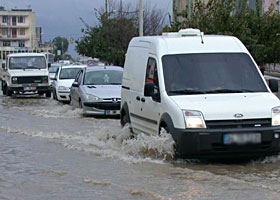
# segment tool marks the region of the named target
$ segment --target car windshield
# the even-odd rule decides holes
[[[53,65],[53,63],[49,69],[49,72],[52,73],[56,73],[57,69],[61,66],[59,65]]]
[[[166,90],[169,95],[195,94],[218,93],[231,93],[254,92],[267,92],[266,87],[255,66],[251,59],[247,54],[239,53],[210,53],[206,54],[190,54],[170,55],[166,55],[162,57],[163,70]]]
[[[23,56],[21,57],[10,57],[9,60],[9,69],[46,69],[46,58],[43,56]]]
[[[82,68],[62,68],[60,72],[59,79],[75,79],[77,74],[81,69]]]
[[[118,70],[102,70],[98,71],[90,71],[86,73],[84,81],[84,85],[121,85],[122,81],[122,76],[123,72]]]

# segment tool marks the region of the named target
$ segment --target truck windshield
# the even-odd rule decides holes
[[[46,69],[46,58],[43,56],[26,56],[24,57],[10,57],[9,60],[9,69]]]
[[[262,79],[250,57],[246,54],[242,53],[206,53],[204,54],[190,54],[166,55],[162,57],[163,71],[165,83],[166,91],[169,95],[197,94],[224,93],[262,92],[268,92]]]

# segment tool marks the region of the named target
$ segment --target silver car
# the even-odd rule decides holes
[[[70,90],[70,104],[74,107],[78,107],[83,109],[83,114],[98,115],[120,115],[121,88],[123,69],[122,67],[114,66],[92,66],[85,68],[78,73],[76,78]]]

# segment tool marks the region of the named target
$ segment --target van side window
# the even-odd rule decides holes
[[[158,87],[159,83],[158,85],[158,78],[157,69],[156,60],[152,58],[149,58],[146,72],[146,76],[145,83],[149,82],[153,82],[155,85],[156,86]]]
[[[159,97],[157,98],[160,99],[159,94],[159,84],[158,79],[157,64],[155,59],[153,58],[149,58],[147,66],[146,73],[145,83],[153,82],[155,87],[154,88],[154,94]]]

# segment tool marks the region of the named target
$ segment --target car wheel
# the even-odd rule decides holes
[[[57,100],[56,90],[53,90],[53,99],[56,100]]]
[[[46,97],[49,98],[51,97],[51,91],[47,91],[46,93]]]
[[[83,107],[81,99],[79,99],[79,108],[83,109]]]

